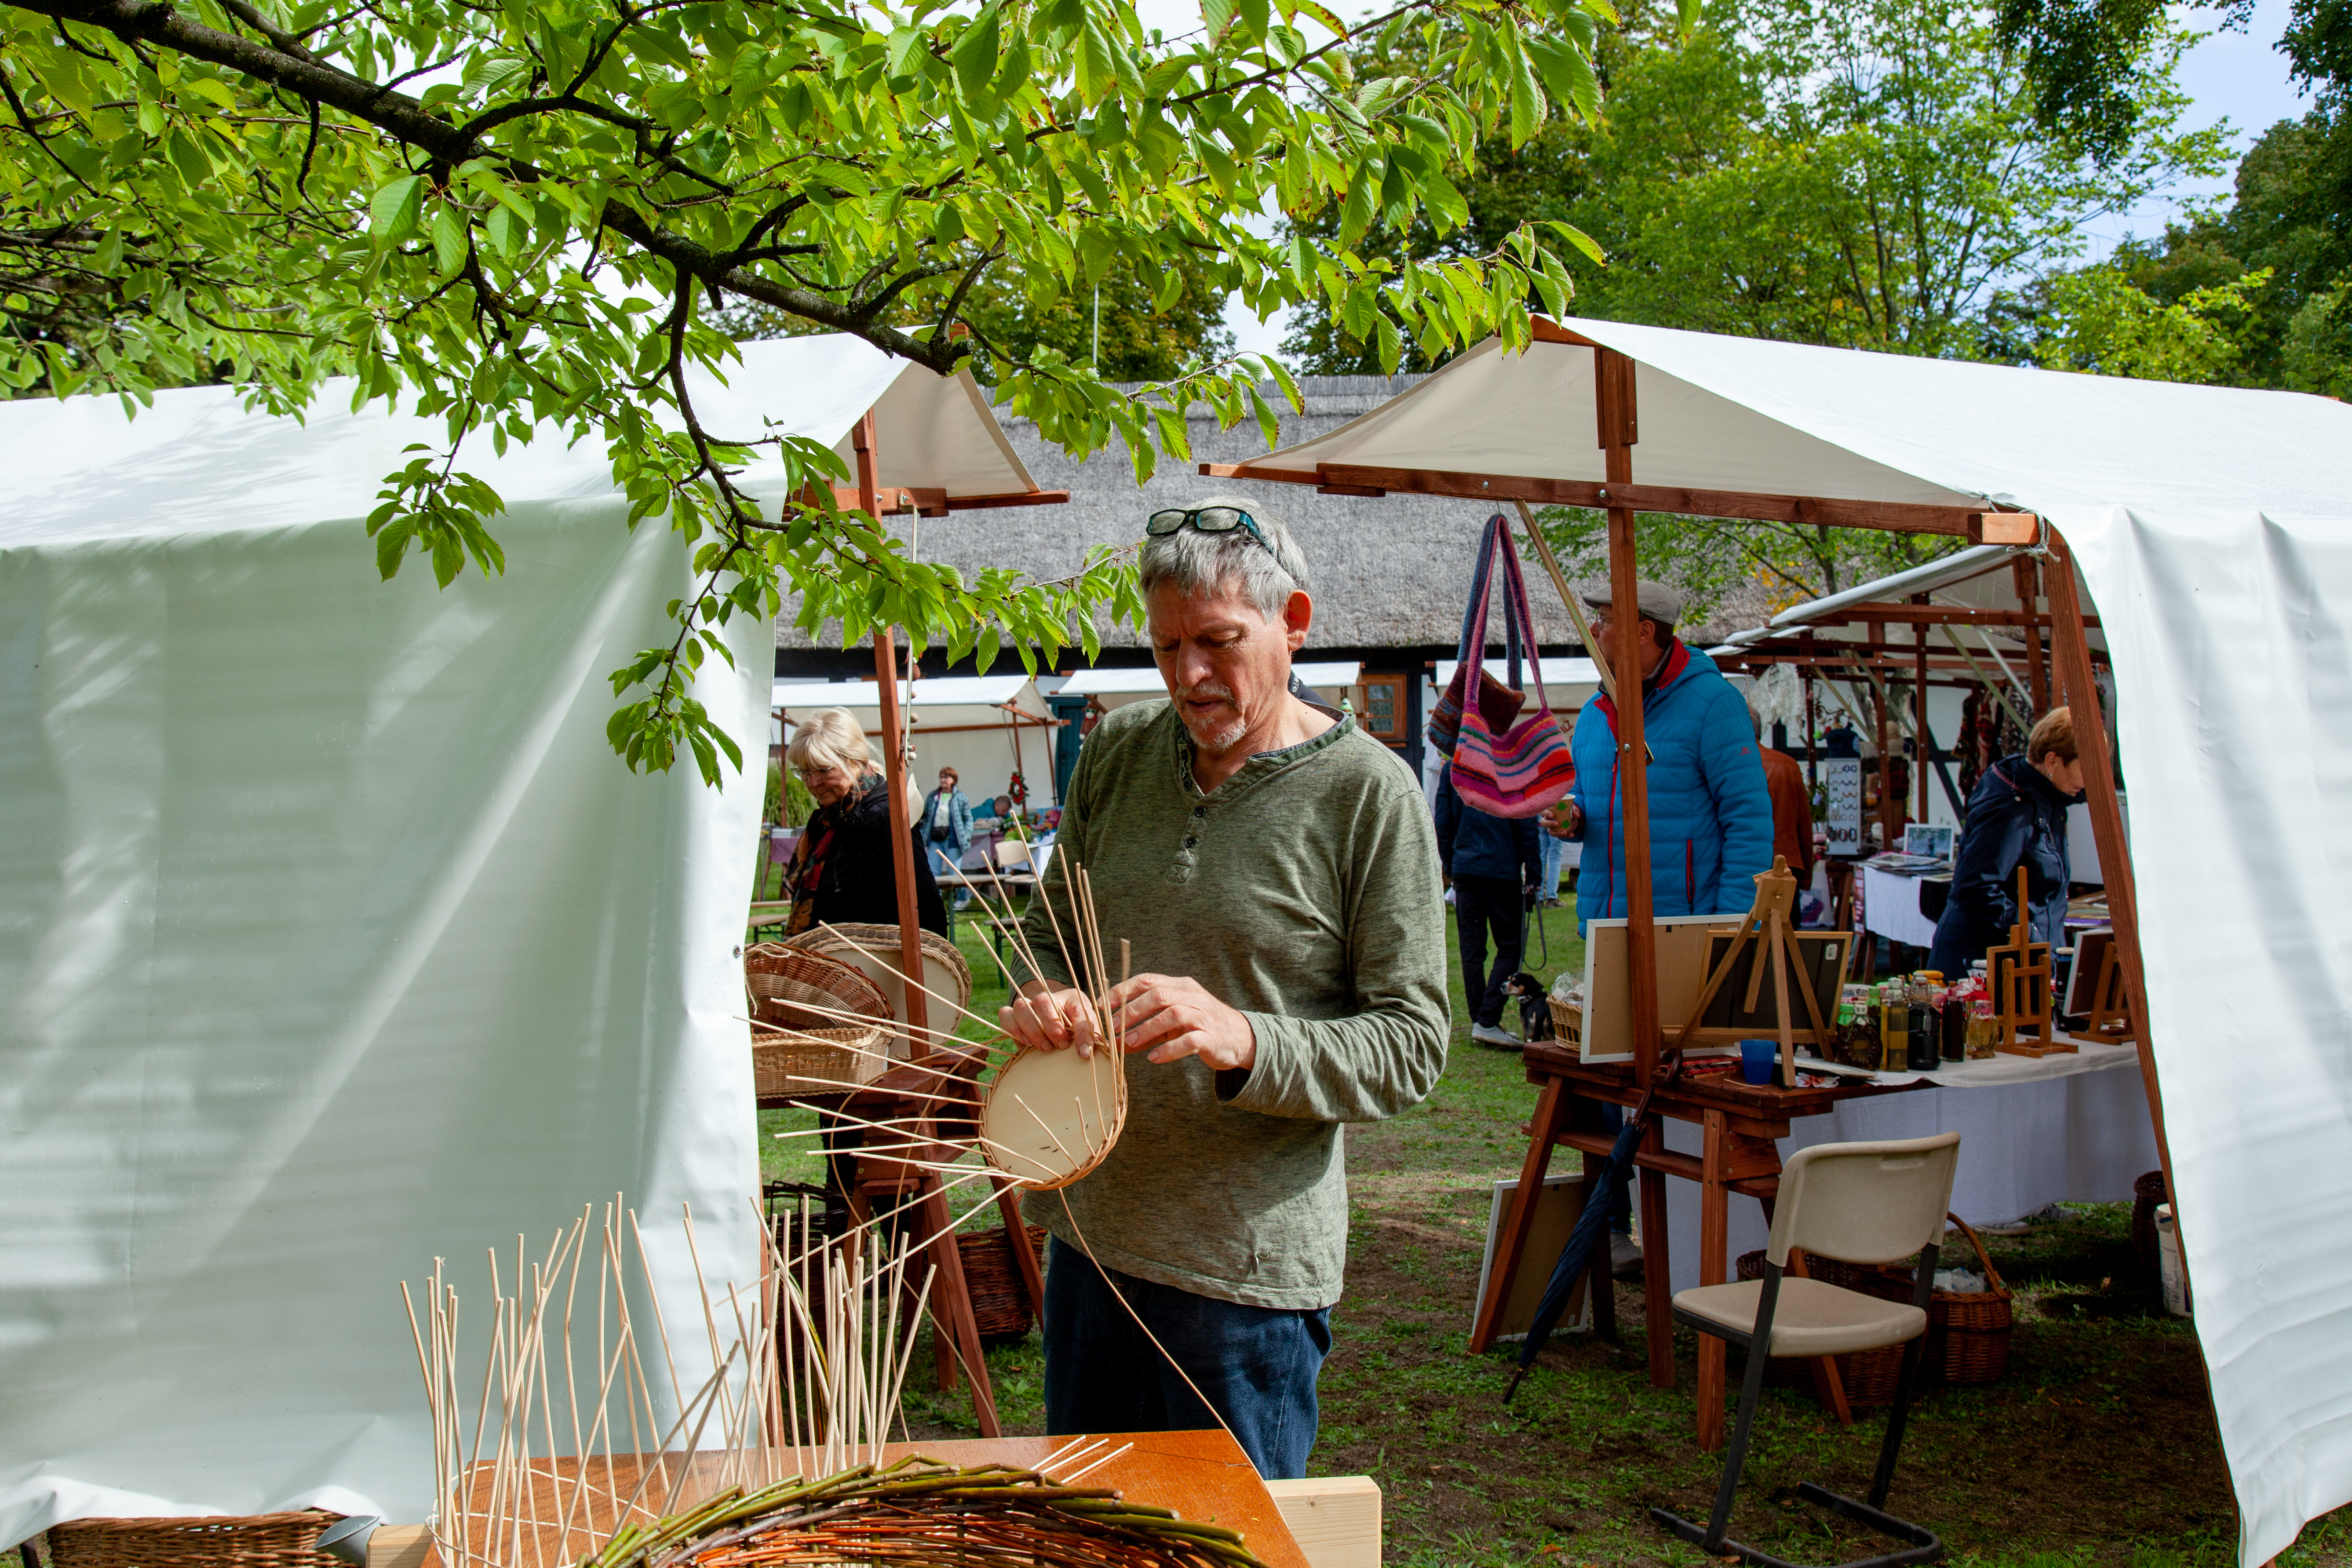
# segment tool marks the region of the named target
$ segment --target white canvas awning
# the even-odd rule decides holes
[[[1567,328],[1633,360],[1639,425],[1631,455],[1633,485],[1832,500],[1844,521],[1912,505],[1939,508],[1950,531],[1969,506],[2037,512],[2062,531],[2089,589],[2115,669],[2119,757],[2128,784],[2152,1042],[2200,1341],[2241,1510],[2242,1559],[2263,1563],[2290,1544],[2303,1522],[2352,1500],[2352,1260],[2337,1243],[2340,1215],[2352,1208],[2352,915],[2337,868],[2352,864],[2352,407],[2318,396],[2134,381],[1795,345],[1579,320]],[[1218,474],[1236,479],[1594,502],[1591,485],[1606,480],[1598,444],[1593,350],[1555,340],[1510,354],[1490,340],[1340,429]],[[1492,481],[1510,478],[1587,486],[1571,497]],[[1715,500],[1633,504],[1711,512]]]
[[[329,382],[302,421],[251,413],[232,386],[167,390],[131,419],[116,398],[27,399],[10,404],[0,435],[5,478],[0,481],[0,545],[248,531],[366,517],[385,476],[408,461],[411,442],[441,451],[448,441],[444,420],[387,412],[380,402],[351,411],[352,382]],[[852,427],[869,406],[875,408],[881,485],[942,491],[952,500],[1043,493],[1016,457],[969,373],[944,379],[843,334],[745,343],[723,386],[700,372],[688,377],[705,428],[735,438],[787,433],[822,441],[847,458]],[[458,466],[489,481],[510,509],[526,503],[600,500],[613,494],[609,460],[599,439],[566,446],[562,432],[546,431],[498,455],[486,431],[468,438]],[[765,502],[782,500],[782,465],[764,458],[749,463],[739,483]]]
[[[758,1154],[740,963],[773,648],[770,626],[739,615],[693,693],[747,752],[747,770],[708,788],[689,760],[667,775],[632,773],[605,740],[613,669],[676,634],[664,605],[697,589],[690,546],[656,519],[631,529],[601,442],[469,443],[462,462],[501,493],[505,574],[436,585],[427,562],[381,583],[362,522],[408,443],[444,444],[443,422],[351,405],[346,383],[329,384],[305,422],[248,411],[233,387],[163,391],[133,418],[112,398],[0,401],[0,1546],[77,1516],[264,1512],[312,1506],[417,1523],[430,1508],[430,1426],[397,1287],[528,1231],[533,1245],[615,1192],[646,1215],[649,1273],[673,1307],[700,1295],[674,1218],[689,1203],[712,1290],[758,1286]],[[696,401],[718,434],[753,437],[771,427],[838,445],[874,405],[884,483],[973,499],[1039,495],[968,376],[943,380],[845,338],[748,344],[726,387],[699,376]],[[690,1336],[675,1348],[689,1388],[709,1358]],[[782,475],[755,462],[746,487],[773,501]],[[478,1304],[487,1275],[457,1277]]]

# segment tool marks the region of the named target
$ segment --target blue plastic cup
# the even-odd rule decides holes
[[[1773,1082],[1779,1058],[1779,1043],[1776,1039],[1752,1038],[1740,1041],[1743,1081],[1751,1085],[1765,1085]]]

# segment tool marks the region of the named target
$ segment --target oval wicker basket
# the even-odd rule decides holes
[[[891,1010],[881,990],[853,963],[782,943],[756,943],[744,951],[746,989],[753,1020],[752,1048],[756,1094],[764,1099],[841,1093],[874,1079],[886,1068],[891,1039]],[[853,1013],[875,1021],[866,1025],[849,1024],[832,1014]]]
[[[316,1552],[320,1533],[341,1516],[316,1510],[250,1516],[206,1516],[167,1518],[91,1518],[52,1526],[48,1531],[49,1559],[61,1568],[341,1568],[336,1560]]]
[[[978,1331],[982,1336],[1016,1336],[1027,1333],[1034,1321],[1032,1304],[1007,1232],[1001,1226],[992,1226],[982,1231],[961,1233],[957,1239]],[[1028,1242],[1043,1268],[1045,1231],[1041,1226],[1026,1226]]]
[[[1956,1215],[1947,1215],[1948,1224],[1958,1229],[1975,1250],[1989,1288],[1981,1292],[1933,1291],[1928,1310],[1929,1326],[1921,1374],[1923,1384],[1972,1384],[1998,1381],[2007,1371],[2014,1317],[2011,1292],[1994,1267],[1979,1235]],[[1907,1301],[1914,1298],[1914,1269],[1898,1266],[1855,1265],[1831,1258],[1807,1257],[1811,1277],[1884,1300]],[[1901,1346],[1837,1357],[1849,1404],[1859,1406],[1891,1403],[1900,1375]],[[1812,1388],[1811,1365],[1801,1359],[1775,1357],[1767,1368],[1768,1382]],[[1760,1278],[1763,1255],[1760,1250],[1740,1258],[1737,1275],[1742,1279]]]
[[[899,929],[897,925],[845,924],[813,929],[792,938],[783,945],[854,964],[880,989],[886,999],[903,994],[904,983],[898,969]],[[969,1005],[974,983],[969,964],[952,942],[930,931],[920,931],[925,972],[919,985],[936,994],[924,996],[929,1028],[942,1035],[952,1034],[956,1020],[940,1015],[950,1011],[938,998],[944,997],[958,1010]],[[893,1054],[909,1054],[902,1048]]]

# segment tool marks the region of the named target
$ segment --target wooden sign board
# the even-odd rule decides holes
[[[1582,1030],[1579,1043],[1580,1059],[1587,1062],[1624,1061],[1633,1059],[1625,918],[1597,919],[1587,923]],[[1654,920],[1660,1025],[1669,1036],[1688,1022],[1705,980],[1709,931],[1723,932],[1727,942],[1738,927],[1738,915],[1710,914],[1663,917]],[[1721,1054],[1731,1047],[1709,1047],[1710,1054]]]

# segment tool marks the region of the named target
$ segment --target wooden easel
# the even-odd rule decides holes
[[[1780,1058],[1776,1082],[1782,1089],[1797,1088],[1795,1046],[1801,1034],[1819,1049],[1826,1051],[1832,1042],[1812,988],[1789,957],[1798,882],[1782,857],[1776,854],[1771,869],[1753,877],[1758,891],[1750,910],[1744,915],[1729,946],[1706,978],[1686,1025],[1675,1034],[1674,1043],[1683,1049],[1734,1045],[1752,1035],[1748,1029],[1706,1026],[1703,1020],[1749,941],[1759,943],[1758,958],[1750,962],[1742,1011],[1752,1013],[1757,1006],[1768,961],[1773,972]],[[1793,988],[1802,998],[1811,1027],[1800,1030],[1792,1026],[1789,998]]]
[[[2058,1037],[2052,1025],[2051,945],[2031,940],[2027,868],[2021,865],[2017,873],[2017,922],[2011,930],[2010,942],[1987,951],[1988,975],[1995,995],[1996,1052],[2037,1058],[2052,1054],[2074,1054],[2079,1048],[2073,1041]]]
[[[2084,1034],[2106,1043],[2135,1043],[2139,1034],[2131,1018],[2123,985],[2123,973],[2117,950],[2112,939],[2101,944],[2099,967],[2092,990],[2091,1005]]]

